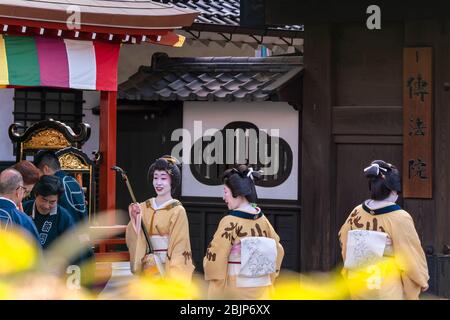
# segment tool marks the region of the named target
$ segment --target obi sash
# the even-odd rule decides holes
[[[277,254],[276,243],[274,239],[263,237],[244,237],[239,244],[234,245],[231,250],[228,261],[228,274],[231,276],[236,276],[236,283],[237,287],[259,287],[271,285],[270,273],[271,274],[276,272],[276,262]]]
[[[150,238],[154,253],[156,255],[160,258],[161,262],[164,263],[166,262],[168,248],[169,238],[170,237],[166,236],[152,235]]]
[[[346,257],[344,263],[344,267],[348,269],[356,269],[375,264],[384,256],[393,256],[393,249],[391,245],[387,246],[386,244],[387,240],[387,233],[377,231],[363,230],[352,230],[348,232],[346,251]]]

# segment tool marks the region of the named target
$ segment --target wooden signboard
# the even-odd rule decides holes
[[[403,89],[403,198],[432,198],[433,161],[432,154],[433,131],[432,114],[433,81],[432,72],[432,48],[428,47],[422,47],[418,48],[404,48]]]

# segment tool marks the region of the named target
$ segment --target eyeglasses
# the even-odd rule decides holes
[[[15,190],[23,189],[25,193],[26,192],[28,191],[26,187],[21,185]]]

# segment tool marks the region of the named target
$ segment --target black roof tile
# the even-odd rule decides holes
[[[240,0],[152,0],[154,1],[164,3],[168,3],[184,9],[192,9],[200,12],[200,14],[197,18],[194,24],[205,24],[240,27]],[[303,31],[303,26],[299,25],[288,25],[282,26],[271,27],[268,29],[290,31],[296,31],[300,32]]]
[[[120,100],[147,100],[218,101],[262,101],[269,100],[284,101],[279,91],[299,79],[303,69],[302,58],[301,56],[255,58],[247,57],[210,57],[188,58],[169,58],[167,54],[157,53],[152,57],[152,65],[148,67],[141,66],[137,73],[133,75],[125,82],[119,85],[118,96]],[[294,90],[300,90],[297,86]]]

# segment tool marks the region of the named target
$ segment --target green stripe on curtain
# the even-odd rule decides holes
[[[6,52],[8,64],[9,76],[9,81],[10,85],[33,86],[40,86],[40,73],[37,49],[34,37],[13,37],[5,36]]]

